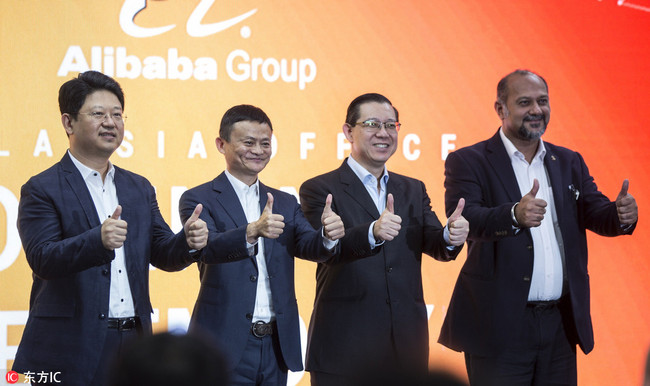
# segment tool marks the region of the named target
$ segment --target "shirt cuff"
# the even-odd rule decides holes
[[[373,228],[376,221],[373,221],[370,225],[368,231],[368,241],[371,249],[373,249],[384,244],[385,241],[383,240],[379,242],[377,242],[374,236],[373,232]]]
[[[450,235],[448,227],[448,225],[445,225],[443,232],[443,237],[447,245],[447,250],[451,251],[455,249],[457,247],[455,246],[450,244]]]

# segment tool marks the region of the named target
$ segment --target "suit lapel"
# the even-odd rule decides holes
[[[510,159],[498,132],[497,134],[488,140],[486,147],[487,151],[486,157],[494,172],[501,181],[505,191],[511,201],[516,202],[520,201],[522,197]]]
[[[273,248],[275,244],[275,239],[262,238],[264,245],[264,257],[267,263],[267,271],[271,270],[270,269],[269,261],[271,260]],[[266,205],[268,199],[267,194],[270,190],[269,188],[260,182],[259,184],[260,210],[260,215]],[[280,213],[277,206],[274,206],[273,213]],[[274,203],[275,205],[275,201],[276,197],[274,197]]]
[[[344,190],[352,200],[358,203],[361,207],[365,209],[372,218],[377,219],[380,215],[372,199],[363,184],[352,170],[347,164],[347,158],[340,168],[340,181],[345,186]]]
[[[395,214],[406,214],[408,211],[407,207],[408,207],[407,201],[402,198],[407,196],[406,195],[404,190],[404,186],[401,184],[394,178],[389,176],[386,191],[387,189],[387,195],[392,193],[394,200],[394,206]]]
[[[117,199],[119,204],[122,208],[122,212],[120,219],[125,221],[133,227],[135,221],[131,216],[138,211],[135,207],[139,204],[134,203],[133,195],[133,191],[125,176],[124,171],[114,165],[115,170],[114,179]],[[144,259],[138,259],[137,256],[139,256],[138,249],[139,243],[129,240],[127,233],[127,241],[123,244],[124,250],[125,264],[127,268],[127,272],[132,290],[137,290],[138,286],[132,283],[136,278],[137,272],[142,270]]]
[[[249,223],[246,217],[246,215],[237,195],[225,172],[223,172],[213,180],[212,187],[215,192],[216,200],[223,209],[226,214],[231,218],[237,228],[242,226],[246,226]],[[266,192],[262,197],[261,187],[260,183],[260,199],[261,209],[266,203]],[[254,265],[257,270],[256,255],[250,256],[250,260]]]
[[[85,182],[79,171],[72,161],[67,152],[66,152],[61,161],[62,168],[65,174],[65,178],[70,186],[72,191],[75,195],[91,227],[99,226],[101,223],[94,204]]]
[[[568,184],[563,182],[562,163],[558,156],[554,153],[553,148],[549,143],[544,143],[547,151],[544,159],[544,163],[549,177],[553,194],[555,207],[559,222],[561,223],[560,219],[564,213],[564,205],[566,198],[565,194],[567,194]]]
[[[230,182],[223,171],[220,175],[213,180],[212,187],[215,192],[216,200],[222,207],[225,213],[230,217],[237,227],[238,227],[248,224],[245,213],[243,209],[236,193]]]

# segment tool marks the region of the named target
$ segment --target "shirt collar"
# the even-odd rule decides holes
[[[240,180],[235,177],[226,169],[225,174],[231,184],[238,195],[241,193],[243,194],[247,192],[252,188],[257,194],[259,191],[259,177],[255,182],[255,183],[249,186]]]
[[[376,180],[374,176],[351,156],[349,156],[347,160],[348,165],[353,171],[357,177],[365,184],[369,180],[373,181],[374,184]],[[384,164],[384,170],[381,179],[384,184],[387,184],[389,176],[386,166]]]
[[[88,167],[82,163],[72,155],[72,154],[68,149],[68,154],[76,168],[78,169],[84,180],[86,180],[90,177],[94,175],[95,173],[99,174],[99,172],[93,169]],[[108,160],[108,171],[106,177],[110,179],[110,180],[114,179],[115,169],[111,162]]]
[[[499,130],[499,134],[507,152],[511,160],[514,158],[525,159],[524,155],[523,155],[507,137],[503,131],[502,126]],[[541,161],[543,161],[546,151],[544,143],[540,137],[539,141],[539,145],[536,153],[533,159],[537,158]]]

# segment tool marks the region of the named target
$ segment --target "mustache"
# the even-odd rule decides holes
[[[546,118],[544,114],[539,114],[535,115],[531,114],[527,114],[522,120],[526,122],[536,120],[544,120],[545,122],[545,118]]]

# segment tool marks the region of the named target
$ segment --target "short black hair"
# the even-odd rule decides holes
[[[507,101],[508,93],[508,83],[510,79],[514,76],[535,76],[542,80],[548,93],[548,85],[545,79],[540,75],[529,70],[523,69],[518,69],[503,77],[499,82],[497,86],[497,101],[504,103]]]
[[[262,124],[267,124],[272,132],[273,128],[270,119],[262,109],[251,105],[243,104],[234,106],[227,110],[223,116],[220,124],[219,135],[224,141],[229,142],[232,129],[234,124],[241,121],[250,121]]]
[[[345,122],[351,126],[354,126],[358,120],[360,116],[360,106],[366,103],[374,102],[379,103],[386,103],[393,107],[396,117],[396,121],[399,121],[399,115],[398,111],[392,104],[390,100],[386,97],[380,94],[376,93],[366,93],[356,98],[352,101],[348,107]]]
[[[97,71],[87,71],[79,74],[77,78],[74,78],[64,83],[59,90],[59,106],[61,114],[68,113],[76,120],[79,112],[86,100],[87,96],[98,90],[105,90],[114,94],[118,99],[123,111],[124,109],[124,94],[119,83],[112,78]]]

